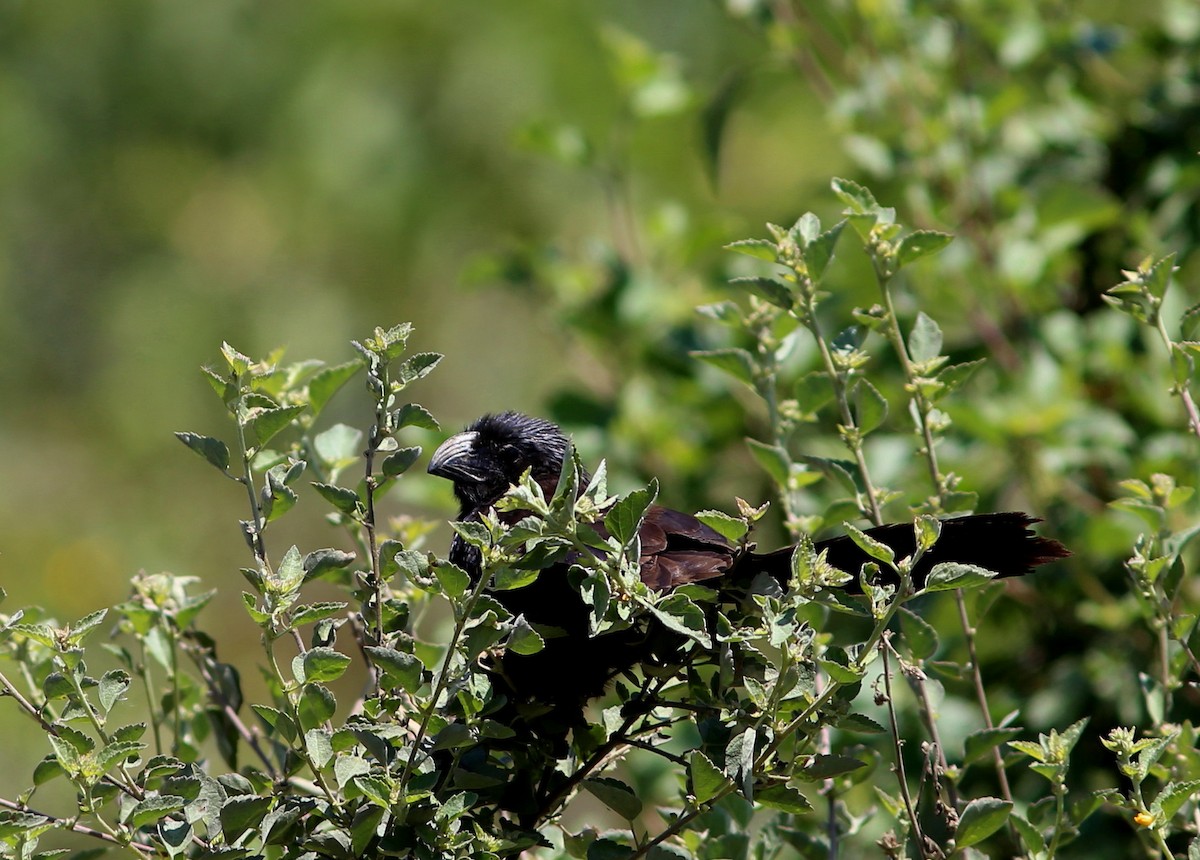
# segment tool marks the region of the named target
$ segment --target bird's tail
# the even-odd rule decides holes
[[[913,570],[913,581],[916,588],[922,588],[932,568],[939,563],[954,562],[977,566],[997,573],[999,577],[1016,577],[1030,573],[1035,567],[1071,555],[1070,551],[1056,540],[1038,536],[1028,527],[1041,520],[1020,512],[1006,512],[974,515],[943,520],[940,536],[934,546],[923,555]],[[815,543],[816,552],[825,551],[827,563],[855,577],[845,588],[849,591],[859,591],[858,574],[863,564],[874,560],[847,535]],[[739,564],[740,572],[755,574],[764,571],[785,585],[790,576],[793,547],[786,547],[769,553],[749,553]],[[911,555],[916,547],[914,528],[910,523],[883,525],[865,531],[867,535],[891,548],[897,561]],[[881,575],[886,582],[889,572],[885,569]]]

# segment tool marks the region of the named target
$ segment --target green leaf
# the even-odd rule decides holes
[[[839,730],[862,734],[883,734],[888,730],[876,721],[862,714],[848,713],[839,719],[836,726]]]
[[[230,368],[236,374],[240,376],[245,374],[253,363],[252,359],[238,351],[227,342],[223,342],[221,348],[222,354]]]
[[[643,516],[658,494],[658,481],[653,479],[647,487],[632,491],[620,499],[605,516],[605,528],[622,545],[626,545],[637,535]]]
[[[356,492],[346,488],[324,483],[312,482],[312,485],[319,495],[341,512],[354,517],[362,504]]]
[[[632,821],[638,818],[642,812],[643,804],[631,787],[616,779],[607,777],[595,777],[587,779],[583,782],[583,787],[592,794],[606,806],[628,821]]]
[[[421,455],[422,450],[420,446],[401,448],[387,456],[383,461],[381,466],[382,472],[385,476],[394,477],[401,475],[409,469]]]
[[[941,353],[943,338],[942,331],[936,322],[923,312],[919,312],[909,335],[907,346],[911,359],[916,362],[923,362],[938,357]]]
[[[857,426],[864,435],[873,431],[883,424],[888,414],[888,403],[881,393],[865,378],[859,378],[854,387],[853,393]]]
[[[932,567],[922,591],[929,592],[952,590],[958,588],[973,588],[989,582],[996,577],[997,573],[975,565],[966,564],[955,562],[942,562]]]
[[[822,659],[819,663],[820,668],[828,674],[831,679],[841,684],[852,684],[858,682],[863,676],[863,670],[856,665],[845,665],[834,660]]]
[[[957,848],[963,848],[976,844],[989,836],[1005,824],[1013,808],[1013,802],[993,797],[981,797],[970,801],[960,815],[955,838]]]
[[[822,780],[842,775],[867,766],[865,762],[851,756],[827,754],[817,754],[802,768],[805,778],[813,780]]]
[[[805,246],[803,254],[810,278],[815,282],[820,281],[830,261],[832,260],[837,242],[847,222],[842,220],[825,232],[820,234]]]
[[[339,365],[328,367],[320,371],[311,378],[308,384],[309,404],[314,415],[319,414],[337,391],[363,367],[363,362],[358,359]]]
[[[776,784],[757,790],[754,797],[755,803],[793,814],[803,814],[811,811],[812,807],[806,797],[797,790],[785,784]]]
[[[291,623],[293,627],[297,627],[322,620],[338,614],[348,606],[346,602],[320,602],[320,603],[300,605],[291,611]]]
[[[717,795],[729,780],[712,762],[705,754],[698,750],[693,750],[688,756],[688,770],[691,786],[691,792],[698,804],[703,804]]]
[[[755,759],[756,733],[753,729],[746,729],[732,737],[725,747],[724,773],[736,782],[740,791],[747,800],[753,800],[753,766]]]
[[[273,437],[286,428],[305,410],[306,406],[288,406],[269,409],[265,409],[257,413],[247,422],[247,426],[252,430],[260,447],[266,445]]]
[[[794,287],[772,278],[755,276],[741,277],[731,279],[730,283],[764,299],[770,303],[784,310],[791,310],[794,301],[793,296]]]
[[[106,713],[110,711],[117,701],[119,701],[131,684],[131,676],[122,669],[114,669],[105,673],[100,680],[98,694],[101,706]]]
[[[188,432],[176,432],[175,436],[192,450],[201,456],[211,464],[223,472],[227,472],[230,460],[229,450],[225,443],[215,438]]]
[[[409,426],[413,426],[431,430],[440,430],[440,425],[430,412],[424,407],[415,403],[407,403],[395,411],[392,422],[394,428],[398,430]]]
[[[1031,856],[1039,855],[1046,849],[1045,841],[1041,834],[1040,830],[1032,825],[1023,816],[1013,813],[1009,819],[1019,834],[1021,841],[1027,850],[1027,854]]]
[[[262,797],[250,795],[241,795],[228,798],[222,805],[220,812],[220,823],[227,843],[233,843],[248,829],[257,829],[274,802],[273,797]]]
[[[736,543],[742,539],[748,532],[748,525],[744,520],[736,518],[717,510],[705,510],[695,514],[696,518],[731,542]]]
[[[137,803],[130,811],[127,821],[128,825],[135,829],[147,826],[157,822],[168,815],[184,808],[186,804],[184,798],[172,795],[157,795],[147,797]]]
[[[953,235],[937,231],[921,230],[912,233],[902,238],[897,245],[896,256],[898,266],[901,267],[921,258],[936,253],[948,245],[954,239]]]
[[[715,350],[690,352],[691,356],[699,359],[717,368],[750,386],[754,388],[756,372],[754,359],[748,351],[738,348],[726,348]]]
[[[453,599],[461,597],[470,586],[470,577],[465,571],[453,564],[446,562],[437,565],[434,569],[434,573],[441,586],[443,593]]]
[[[724,246],[726,250],[734,251],[771,262],[775,262],[778,251],[776,245],[770,241],[758,239],[749,239],[732,242]]]
[[[670,594],[656,605],[649,605],[652,614],[668,628],[684,634],[695,640],[704,648],[712,649],[712,642],[708,632],[704,611],[685,595],[676,592]]]
[[[382,674],[389,688],[398,685],[408,692],[416,692],[421,686],[423,665],[415,655],[387,647],[364,646],[364,650],[373,664]]]
[[[512,630],[506,643],[508,649],[522,655],[529,655],[541,651],[544,647],[544,640],[532,627],[523,614],[518,616],[512,623]]]
[[[92,612],[69,625],[70,632],[66,640],[72,645],[79,645],[87,635],[103,622],[108,610],[103,609]]]
[[[351,658],[329,647],[318,647],[311,649],[298,657],[302,666],[302,672],[296,675],[296,680],[302,682],[327,682],[337,680],[345,671],[351,662]]]
[[[851,180],[839,178],[834,178],[831,182],[831,187],[836,196],[845,203],[850,211],[855,214],[870,214],[878,211],[879,206],[869,189]]]
[[[333,469],[340,469],[357,460],[362,456],[363,447],[363,434],[361,430],[339,422],[316,435],[313,440],[314,447],[321,460]]]
[[[313,683],[306,683],[302,691],[297,706],[297,714],[302,730],[307,731],[321,725],[332,717],[336,710],[336,700],[332,692],[322,685]]]
[[[889,546],[876,539],[849,523],[844,521],[843,526],[847,534],[855,544],[869,556],[888,565],[892,564],[894,560],[894,550]]]
[[[779,446],[767,444],[751,438],[746,438],[746,442],[751,454],[757,462],[779,487],[786,487],[790,469],[790,462],[786,451]]]
[[[1018,727],[1009,726],[979,730],[967,735],[964,740],[964,766],[977,762],[990,755],[993,749],[1018,737],[1023,730]]]
[[[324,768],[332,758],[334,754],[330,733],[320,728],[313,728],[306,732],[304,737],[306,750],[318,769]]]
[[[904,640],[907,644],[914,658],[919,661],[928,659],[937,651],[939,643],[937,633],[934,627],[906,607],[900,607],[899,611],[901,628]]]
[[[1164,825],[1172,819],[1185,802],[1195,797],[1200,789],[1200,780],[1189,780],[1181,782],[1172,781],[1163,787],[1153,802],[1150,811],[1156,822]]]
[[[443,357],[440,353],[417,353],[403,362],[398,369],[399,380],[405,385],[418,380],[426,376],[439,364]]]

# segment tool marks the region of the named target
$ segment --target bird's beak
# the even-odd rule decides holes
[[[473,431],[467,431],[451,437],[438,447],[432,456],[427,469],[429,474],[453,480],[481,481],[482,477],[474,467],[473,456],[475,452],[474,444],[478,434]]]

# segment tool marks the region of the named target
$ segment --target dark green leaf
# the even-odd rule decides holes
[[[127,821],[130,826],[136,829],[155,823],[171,813],[181,810],[186,804],[184,798],[172,795],[157,795],[146,797],[137,803],[130,812]]]
[[[924,591],[931,592],[976,587],[988,582],[998,575],[994,572],[977,566],[955,562],[943,562],[934,566],[929,574],[924,587]]]
[[[105,673],[100,680],[98,694],[101,706],[106,713],[111,710],[115,703],[120,699],[131,684],[131,676],[122,669],[114,669]]]
[[[396,410],[393,416],[393,427],[398,430],[408,426],[413,426],[436,431],[440,429],[440,425],[426,408],[416,403],[408,403]]]
[[[628,785],[615,779],[606,777],[597,777],[584,780],[583,786],[599,800],[619,815],[629,821],[635,820],[642,814],[642,802]]]
[[[883,424],[888,414],[888,403],[879,391],[865,378],[859,378],[853,390],[856,424],[864,435],[873,431]]]
[[[964,766],[980,761],[984,758],[990,756],[992,750],[1000,745],[1020,736],[1022,729],[1018,727],[1002,727],[975,731],[966,736],[964,740]]]
[[[777,784],[756,790],[754,799],[756,803],[786,812],[796,814],[803,814],[811,811],[812,807],[805,796],[795,789],[785,784]]]
[[[648,486],[628,493],[615,504],[605,517],[605,527],[614,538],[623,545],[628,544],[637,533],[644,513],[654,501],[658,493],[658,485],[656,480],[652,480]]]
[[[737,252],[771,262],[775,261],[778,252],[775,244],[766,240],[750,239],[736,241],[725,245],[725,249]]]
[[[257,829],[273,803],[273,798],[243,795],[228,798],[222,805],[220,812],[221,827],[227,843],[233,843],[248,829]]]
[[[898,244],[896,253],[898,265],[902,267],[918,259],[938,252],[951,242],[954,237],[949,234],[935,231],[923,230],[914,232],[902,238]]]
[[[364,650],[373,664],[382,674],[389,688],[397,684],[409,692],[416,692],[421,686],[423,665],[415,655],[390,648],[365,645]]]
[[[335,680],[343,674],[351,661],[350,657],[326,646],[311,649],[298,658],[302,665],[301,677],[297,676],[297,681],[306,682],[326,682]]]
[[[704,648],[712,649],[712,642],[708,632],[703,610],[682,593],[674,592],[658,603],[649,607],[653,615],[668,628],[684,634],[695,640]]]
[[[703,804],[714,797],[727,783],[728,779],[712,762],[708,757],[698,750],[693,750],[688,756],[688,771],[691,784],[691,791],[697,803]]]
[[[223,472],[227,472],[230,459],[228,447],[218,439],[189,432],[178,432],[174,435],[192,450]]]
[[[307,408],[303,406],[287,406],[270,409],[266,409],[256,413],[247,423],[254,434],[260,447],[267,444],[273,437],[286,428]]]
[[[814,238],[804,249],[803,255],[809,276],[813,282],[819,282],[832,258],[840,235],[847,222],[842,220],[828,230]]]
[[[430,373],[444,357],[440,354],[434,353],[418,353],[413,355],[401,364],[398,371],[398,377],[402,383],[408,384],[422,378]]]
[[[786,450],[776,445],[770,445],[751,438],[746,438],[746,443],[752,455],[757,462],[779,487],[786,487],[790,469],[790,463]]]
[[[819,754],[812,757],[810,761],[803,767],[803,773],[806,778],[817,780],[821,780],[845,774],[866,766],[864,762],[854,757],[841,755],[825,755]]]
[[[745,521],[716,510],[707,510],[696,513],[696,518],[720,534],[729,541],[735,543],[741,540],[748,533],[748,527]]]
[[[362,505],[356,492],[346,488],[328,484],[313,482],[312,485],[319,495],[340,511],[353,517]]]
[[[313,604],[306,604],[295,608],[291,615],[291,623],[295,627],[314,622],[337,615],[349,605],[344,602],[322,602]]]
[[[419,446],[402,448],[390,454],[383,460],[381,468],[384,476],[393,477],[403,474],[414,464],[421,454],[422,450]]]
[[[939,643],[937,632],[929,623],[906,607],[899,608],[901,631],[912,655],[916,660],[921,661],[930,658],[937,650]]]
[[[989,836],[1005,824],[1013,807],[1012,802],[993,797],[982,797],[970,801],[960,815],[955,838],[957,848],[963,848],[976,844]]]
[[[297,714],[303,732],[321,725],[332,717],[336,710],[336,700],[332,692],[322,685],[313,683],[306,683],[302,691],[297,706]]]
[[[457,598],[462,596],[470,586],[470,576],[460,568],[448,562],[437,564],[434,570],[435,575],[444,593],[451,598]]]
[[[544,642],[542,638],[530,625],[523,615],[519,615],[514,621],[507,643],[507,648],[519,654],[528,655],[541,651],[544,647]]]
[[[730,283],[764,299],[774,305],[784,310],[791,310],[794,301],[793,296],[794,287],[776,279],[757,276],[741,277],[731,279]]]

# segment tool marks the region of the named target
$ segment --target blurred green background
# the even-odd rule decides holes
[[[620,387],[537,290],[510,288],[496,272],[508,255],[536,247],[585,258],[620,218],[606,174],[620,171],[630,213],[673,235],[708,228],[672,265],[719,259],[721,243],[793,213],[845,163],[801,80],[769,69],[747,94],[730,129],[719,182],[707,176],[697,118],[704,93],[762,50],[759,34],[716,4],[388,2],[119,2],[0,3],[0,383],[4,404],[0,419],[0,582],[9,594],[6,609],[38,603],[64,621],[125,598],[128,577],[139,569],[195,575],[223,592],[210,614],[232,648],[257,648],[252,625],[239,623],[237,568],[248,561],[237,527],[243,499],[171,437],[177,429],[225,435],[222,407],[198,372],[225,339],[254,356],[288,345],[288,359],[349,360],[349,340],[404,319],[417,324],[411,348],[448,354],[441,368],[414,394],[451,430],[488,409],[543,411],[546,396],[563,387]],[[0,793],[10,797],[43,751],[37,733],[4,708]],[[669,52],[659,98],[632,117],[617,52]],[[703,290],[693,281],[631,313],[652,323],[664,301],[674,317],[690,315]],[[293,540],[310,547],[337,540],[314,505],[295,518]],[[572,152],[622,135],[620,165],[581,169]],[[431,480],[417,490],[418,511],[444,520],[454,514],[447,487]],[[339,419],[361,426],[369,420],[369,402],[357,381],[338,397]]]
[[[1195,237],[1200,227],[1200,12],[1190,0],[1145,3],[872,0],[677,2],[337,2],[0,1],[0,462],[0,578],[11,608],[39,602],[65,620],[123,599],[132,572],[169,569],[223,590],[205,625],[249,649],[255,637],[235,606],[247,555],[236,527],[243,499],[170,436],[178,429],[223,436],[222,406],[197,371],[226,340],[253,357],[287,345],[289,359],[348,360],[350,339],[407,319],[417,326],[410,348],[448,356],[412,394],[452,430],[484,411],[514,408],[552,415],[571,428],[589,461],[608,455],[620,490],[657,473],[669,504],[694,508],[765,499],[765,483],[739,440],[762,424],[743,392],[688,357],[688,350],[726,345],[727,336],[695,315],[695,305],[728,297],[721,284],[742,265],[720,247],[812,209],[828,222],[838,217],[828,179],[839,174],[865,180],[906,225],[955,231],[960,238],[934,262],[915,267],[922,306],[942,323],[954,359],[989,359],[954,418],[962,436],[947,443],[946,458],[982,496],[981,508],[1026,506],[1047,517],[1080,558],[1037,596],[1019,585],[1000,640],[982,639],[983,659],[1001,659],[999,703],[1028,702],[1033,727],[1060,724],[1090,710],[1138,719],[1136,669],[1119,665],[1150,640],[1126,632],[1133,616],[1120,568],[1137,523],[1105,509],[1118,480],[1160,469],[1195,482],[1195,450],[1163,385],[1161,354],[1098,297],[1144,254],[1180,251],[1180,285],[1196,285]],[[0,796],[43,754],[35,731],[3,712]],[[864,259],[844,248],[831,308],[844,319],[875,297]],[[390,500],[395,512],[451,517],[450,489],[418,475]],[[312,503],[280,530],[308,550],[335,541]],[[913,447],[905,427],[879,446],[881,480],[902,479]],[[357,381],[337,396],[335,418],[361,427],[370,417]]]

